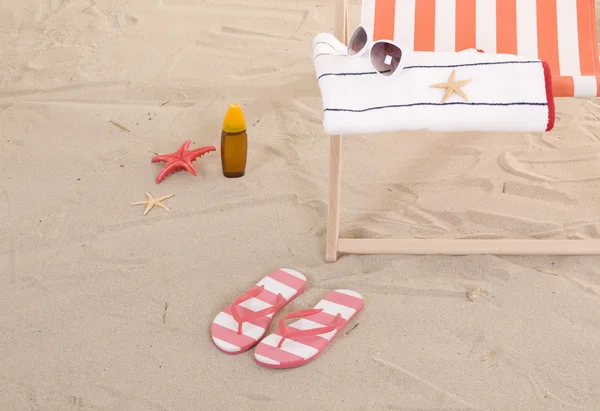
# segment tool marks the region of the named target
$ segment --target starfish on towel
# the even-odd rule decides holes
[[[174,194],[169,195],[156,198],[151,194],[149,192],[145,192],[145,193],[149,200],[135,202],[129,204],[134,205],[147,205],[143,215],[146,215],[154,206],[158,206],[170,211],[170,209],[165,205],[161,202],[174,196]]]
[[[185,169],[193,175],[196,176],[197,174],[192,164],[193,161],[207,153],[217,149],[213,146],[207,146],[192,150],[187,150],[192,142],[188,139],[176,152],[168,154],[158,155],[152,158],[152,162],[165,162],[167,163],[158,175],[156,179],[156,183],[159,183],[168,175],[179,170]]]
[[[456,74],[455,68],[453,69],[447,83],[434,84],[429,87],[434,88],[445,88],[446,91],[441,101],[441,104],[444,104],[449,97],[454,93],[460,95],[465,101],[469,102],[468,98],[460,88],[471,81],[471,79],[462,80],[458,81],[455,80]]]

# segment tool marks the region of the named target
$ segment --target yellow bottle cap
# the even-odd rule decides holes
[[[223,124],[223,131],[230,133],[238,133],[246,130],[246,124],[242,110],[239,104],[234,103],[229,105],[227,112],[226,112]]]

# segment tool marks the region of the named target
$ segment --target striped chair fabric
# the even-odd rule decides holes
[[[470,48],[477,48],[489,53],[508,53],[544,60],[549,63],[553,77],[553,88],[555,97],[581,97],[600,96],[600,65],[597,42],[595,8],[595,0],[363,0],[361,23],[372,35],[373,40],[392,39],[412,47],[417,51],[458,51]]]

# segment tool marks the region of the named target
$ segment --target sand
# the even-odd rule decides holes
[[[302,410],[600,410],[600,257],[396,256],[344,256],[332,265],[324,262],[329,139],[321,132],[322,108],[311,59],[311,41],[316,32],[333,30],[333,4],[325,1],[221,0],[2,0],[0,12],[0,411]],[[600,238],[600,107],[595,99],[559,99],[557,127],[548,134],[406,134],[350,137],[344,141],[342,236],[473,238],[477,237]],[[312,307],[329,289],[348,288],[363,294],[367,306],[321,356],[307,366],[291,370],[270,370],[254,364],[252,352],[227,357],[212,345],[208,326],[220,309],[277,266],[293,268],[307,275],[309,288],[282,312]],[[230,102],[240,102],[247,118],[250,143],[247,175],[239,180],[222,177],[218,150],[196,161],[197,177],[183,171],[166,178],[159,186],[153,181],[162,166],[149,162],[154,154],[175,151],[188,137],[195,147],[219,144],[221,120]],[[146,198],[146,190],[156,196],[176,195],[164,202],[172,211],[156,207],[143,217],[144,206],[129,205]],[[358,21],[358,2],[352,2],[352,23]]]

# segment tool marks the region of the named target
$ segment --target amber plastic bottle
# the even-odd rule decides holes
[[[221,137],[221,156],[223,176],[230,178],[236,178],[244,176],[245,172],[247,157],[247,140],[246,125],[243,113],[239,104],[234,103],[229,106],[224,119]]]

